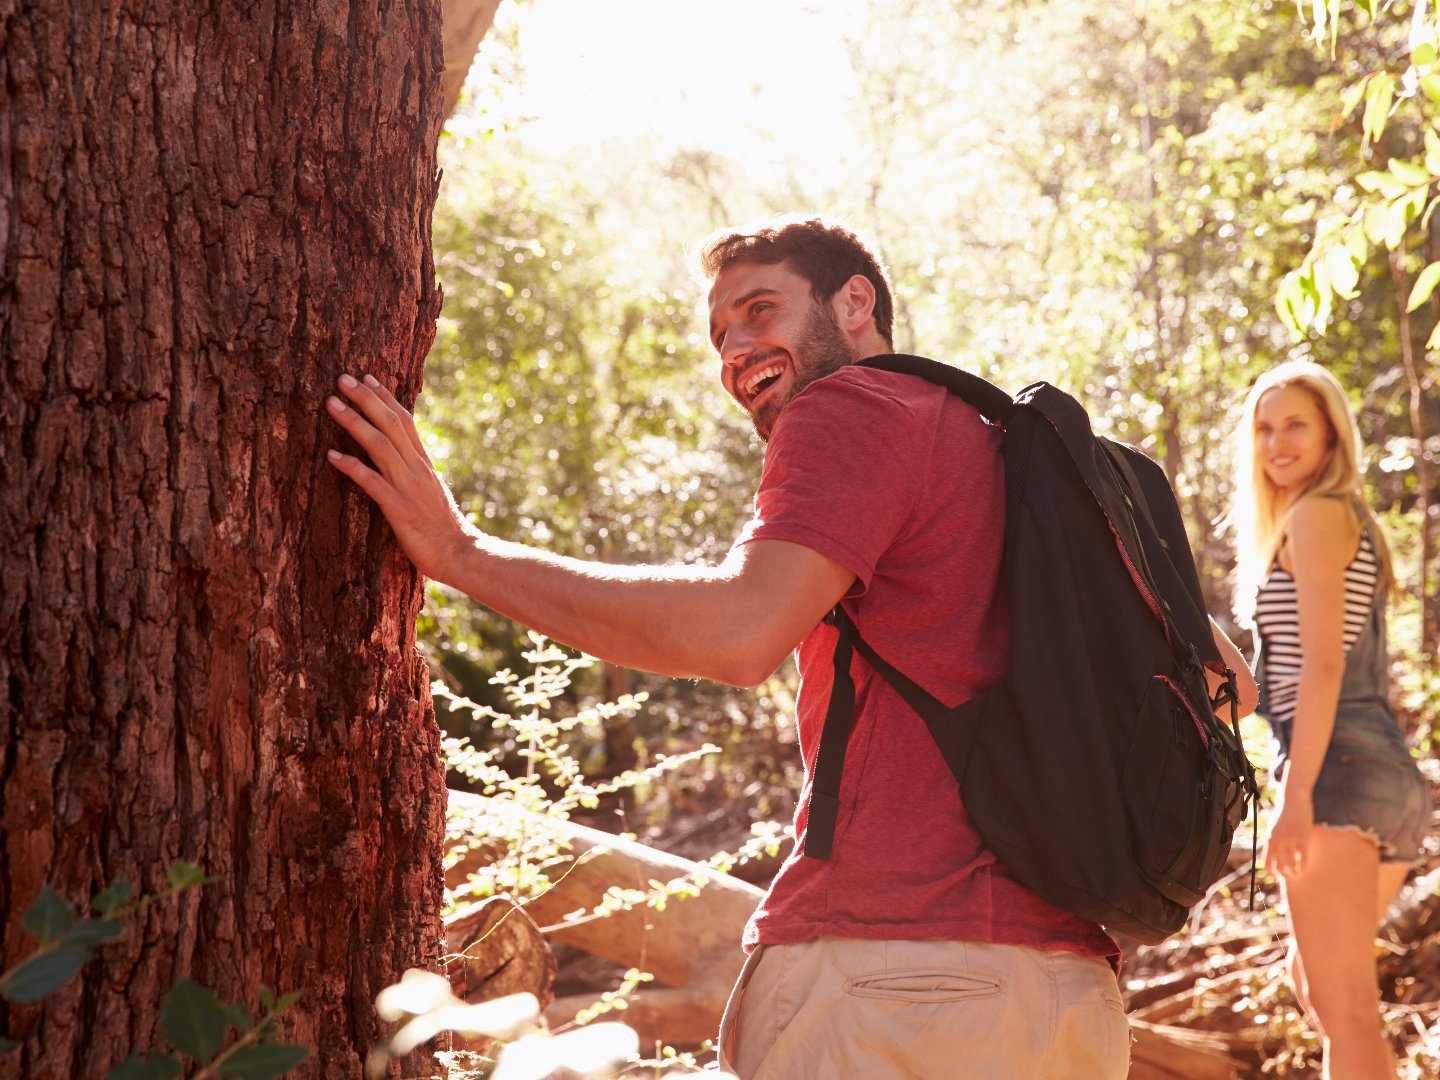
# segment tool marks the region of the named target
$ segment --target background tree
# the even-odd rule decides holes
[[[0,85],[0,358],[0,452],[10,473],[0,501],[0,911],[7,957],[20,952],[19,915],[47,881],[76,903],[121,878],[153,890],[176,858],[203,865],[214,883],[137,916],[138,926],[43,1007],[3,1007],[0,1022],[25,1045],[0,1063],[12,1075],[96,1078],[131,1049],[158,1044],[157,1011],[166,989],[184,975],[253,1006],[259,984],[303,992],[291,1036],[315,1048],[306,1075],[354,1078],[377,1031],[372,998],[408,967],[434,963],[440,950],[441,842],[444,784],[424,665],[412,647],[419,583],[366,498],[322,461],[335,436],[320,407],[340,370],[369,370],[414,398],[438,303],[430,252],[441,59],[438,2],[307,3],[33,5],[5,10]]]

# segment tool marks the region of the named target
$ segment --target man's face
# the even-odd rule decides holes
[[[750,414],[759,438],[767,440],[782,409],[804,386],[859,359],[858,351],[844,334],[830,305],[814,300],[809,281],[783,264],[762,264],[736,260],[718,274],[710,292],[710,339],[722,359],[721,381],[728,393]]]

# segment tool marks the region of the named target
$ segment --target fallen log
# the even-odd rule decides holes
[[[534,994],[543,1009],[554,1000],[553,986],[557,970],[556,960],[539,928],[521,907],[504,897],[493,897],[457,910],[445,919],[448,954],[445,971],[455,994],[466,1001],[479,1002],[524,992]]]
[[[548,892],[524,904],[524,912],[549,938],[653,975],[657,985],[633,992],[621,1019],[638,1032],[642,1044],[694,1045],[715,1036],[724,1004],[745,957],[739,946],[742,929],[763,895],[761,889],[704,866],[583,825],[524,812],[511,804],[451,790],[449,797],[452,812],[475,816],[483,831],[486,816],[494,818],[496,833],[503,833],[522,814],[528,829],[549,829],[566,842],[575,858]],[[583,915],[601,906],[616,887],[646,892],[671,882],[695,883],[699,891],[666,896],[662,908],[635,903],[596,918]],[[447,871],[447,889],[460,893],[471,874],[491,857],[480,842]],[[593,994],[558,999],[545,1011],[552,1028],[571,1022],[579,1010],[596,1004]]]
[[[1231,1056],[1225,1041],[1193,1030],[1131,1019],[1132,1042],[1129,1080],[1236,1080],[1240,1075],[1241,1064]]]

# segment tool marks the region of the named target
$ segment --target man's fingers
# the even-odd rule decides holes
[[[429,462],[428,457],[413,419],[413,414],[397,401],[390,390],[372,376],[367,374],[362,378],[363,385],[367,388],[389,408],[392,414],[396,417],[413,447]]]
[[[384,512],[393,492],[392,486],[378,473],[364,464],[360,459],[333,449],[327,452],[327,460],[337,469],[355,482]]]
[[[326,406],[331,415],[365,450],[382,473],[393,478],[404,467],[399,454],[389,435],[377,430],[359,410],[350,407],[338,397],[332,396],[327,399]]]
[[[365,376],[363,383],[344,373],[338,381],[342,393],[402,452],[408,447],[416,451],[425,463],[429,462],[409,411],[399,404],[390,392],[372,376]]]

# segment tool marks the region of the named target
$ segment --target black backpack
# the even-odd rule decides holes
[[[1163,470],[1140,451],[1095,435],[1082,405],[1048,383],[1034,383],[1014,398],[977,376],[918,356],[888,355],[861,361],[863,366],[918,376],[947,387],[1003,429],[1006,512],[1003,572],[1009,599],[1009,667],[992,688],[954,709],[935,699],[868,646],[842,604],[828,618],[839,629],[832,693],[817,753],[804,855],[827,860],[832,852],[844,755],[854,718],[855,688],[849,672],[855,648],[924,720],[955,777],[968,814],[987,845],[1015,878],[1051,904],[1150,944],[1176,932],[1224,869],[1235,829],[1259,793],[1239,738],[1234,680],[1214,644],[1178,505]],[[1207,667],[1228,677],[1212,702],[1204,674]],[[1229,727],[1216,713],[1229,703]]]

